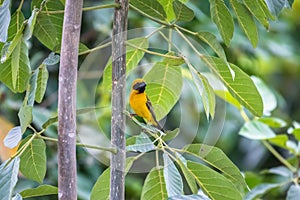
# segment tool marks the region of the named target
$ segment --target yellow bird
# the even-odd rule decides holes
[[[147,83],[142,79],[137,79],[133,81],[129,101],[129,103],[136,115],[142,117],[146,122],[151,124],[162,131],[164,131],[157,121],[156,118],[152,105],[145,91]]]

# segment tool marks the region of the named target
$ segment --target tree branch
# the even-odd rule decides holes
[[[58,196],[60,200],[71,199],[77,199],[77,189],[76,166],[76,91],[78,56],[79,41],[81,22],[83,0],[66,0],[65,5],[65,12],[63,26],[62,40],[61,55],[59,75],[58,111]]]
[[[115,8],[114,13],[113,31],[112,42],[112,108],[111,131],[111,143],[113,148],[116,147],[118,152],[115,154],[111,154],[111,161],[110,200],[123,200],[125,196],[124,192],[125,178],[125,160],[126,156],[125,145],[125,117],[123,111],[125,108],[125,92],[126,64],[126,51],[127,27],[128,0],[115,0],[115,3],[120,5],[120,8]]]

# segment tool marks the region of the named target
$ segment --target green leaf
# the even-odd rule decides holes
[[[136,139],[135,144],[127,146],[126,149],[127,151],[142,152],[147,152],[151,151],[155,149],[155,145],[153,143],[146,134],[142,132],[141,134],[136,137]]]
[[[24,152],[20,157],[21,162],[20,163],[20,170],[24,176],[28,178],[36,181],[40,183],[42,183],[46,173],[46,146],[44,140],[40,139],[34,139],[29,145]],[[24,145],[29,139],[29,138],[33,136],[31,135],[29,136],[23,140],[20,146]]]
[[[174,0],[173,3],[173,9],[176,17],[176,21],[182,21],[186,22],[190,21],[194,18],[194,14],[193,10],[188,7],[184,4],[178,0]]]
[[[229,46],[232,38],[233,37],[234,27],[233,19],[230,13],[223,0],[210,0],[210,6],[211,16],[213,21],[217,26],[226,46]]]
[[[168,155],[164,153],[163,156],[164,164],[164,168],[163,170],[164,174],[164,178],[166,186],[168,197],[170,197],[183,194],[183,185],[182,178],[178,170],[173,162],[169,157]]]
[[[101,200],[109,200],[110,186],[110,168],[107,168],[99,177],[93,187],[91,193],[90,200],[98,200],[101,196]],[[126,159],[125,174],[126,175],[136,158],[134,157],[129,157]]]
[[[258,34],[256,25],[254,20],[251,14],[244,4],[241,3],[237,0],[230,0],[230,3],[233,9],[236,14],[239,24],[242,29],[247,37],[250,41],[253,47],[256,47],[258,42]]]
[[[37,86],[35,94],[35,101],[39,103],[41,102],[44,96],[46,90],[48,78],[49,78],[49,74],[46,65],[42,64],[41,64],[39,68],[37,69],[38,71],[37,82],[36,84]]]
[[[148,47],[149,43],[147,38],[134,38],[136,39],[129,40],[127,41],[126,56],[126,74],[128,75],[132,69],[133,70],[136,67],[143,57],[145,53],[143,51],[139,50],[140,48],[145,49],[149,48]],[[110,93],[112,86],[112,60],[110,59],[107,64],[103,73],[103,81],[102,86],[103,84],[104,90],[108,93]],[[134,47],[131,46],[136,46]]]
[[[19,157],[15,157],[9,164],[8,161],[5,162],[0,165],[0,199],[3,200],[11,200],[13,192],[13,190],[17,182],[18,178],[19,165],[20,161]]]
[[[32,36],[36,21],[37,16],[39,12],[39,11],[36,7],[32,12],[32,13],[26,25],[23,35],[24,35],[24,39],[27,40],[31,38]]]
[[[264,123],[269,126],[275,128],[279,128],[286,127],[287,125],[287,123],[283,120],[279,118],[273,117],[263,117],[258,119],[259,121]]]
[[[50,185],[41,185],[35,188],[26,189],[21,192],[20,193],[23,198],[28,198],[33,197],[44,196],[49,195],[58,194],[58,188],[54,186]]]
[[[246,191],[248,191],[246,182],[245,182],[244,178],[239,170],[230,159],[226,156],[222,150],[216,147],[210,146],[203,144],[192,144],[184,147],[184,150],[188,153],[202,160],[219,171],[234,184],[235,188],[237,188],[242,195]]]
[[[22,133],[24,133],[29,124],[32,122],[32,111],[33,107],[32,106],[24,105],[20,108],[20,109],[18,113],[18,116],[20,121],[21,129]]]
[[[172,130],[166,130],[164,135],[162,137],[163,140],[166,141],[172,140],[174,138],[180,133],[180,129],[178,128],[175,129],[171,131]]]
[[[197,32],[196,36],[211,47],[219,57],[225,60],[226,60],[226,56],[223,48],[217,39],[216,36],[209,32]]]
[[[244,3],[248,9],[252,14],[261,24],[265,26],[266,29],[270,28],[269,27],[269,22],[266,14],[259,0],[243,0]]]
[[[24,99],[23,103],[24,105],[28,104],[26,105],[33,107],[34,103],[36,90],[37,88],[37,84],[38,70],[35,70],[33,74],[32,74],[30,78],[30,82],[26,91],[26,95]]]
[[[12,149],[13,148],[17,146],[21,140],[22,139],[22,135],[21,128],[20,126],[17,126],[13,128],[8,132],[3,141],[4,146],[5,146]]]
[[[239,132],[239,135],[241,135],[249,139],[256,140],[261,140],[273,138],[276,136],[275,134],[268,126],[261,122],[254,120],[253,121],[247,122],[245,123]]]
[[[163,169],[159,169],[155,167],[155,168],[152,169],[147,176],[142,190],[141,199],[154,200],[162,199],[166,199],[168,196],[167,197],[166,185],[163,173]]]
[[[0,19],[6,19],[0,21],[0,42],[5,43],[7,39],[8,35],[8,29],[10,22],[11,18],[10,9],[10,0],[4,0],[2,4],[0,6]]]
[[[205,62],[221,80],[234,98],[235,98],[245,107],[256,116],[261,116],[263,111],[263,106],[262,99],[255,85],[250,77],[238,67],[230,63],[230,69],[226,62],[223,59],[215,57],[202,56],[202,58]],[[233,71],[235,75],[233,79],[232,75],[231,70]]]
[[[163,7],[161,5],[157,0],[146,0],[148,1],[140,0],[131,0],[130,3],[132,5],[136,8],[149,15],[152,17],[157,18],[161,20],[166,20],[167,18],[167,16],[165,12]]]
[[[179,195],[168,198],[168,200],[211,200],[203,193],[201,194],[185,195]]]
[[[156,117],[158,121],[165,117],[173,107],[178,100],[181,92],[182,84],[182,79],[181,68],[178,66],[174,66],[166,62],[157,62],[152,68],[144,77],[144,79],[147,83],[147,87],[146,92],[149,98],[152,103]]]
[[[275,137],[268,139],[269,142],[280,147],[287,149],[290,149],[287,146],[288,136],[284,134],[279,134],[281,135],[276,135]]]
[[[297,184],[298,185],[292,184],[288,190],[286,200],[298,200],[300,196],[300,186]]]
[[[300,128],[296,128],[294,129],[293,129],[291,133],[292,133],[297,140],[300,141]]]
[[[224,200],[224,199],[228,200],[232,199],[233,200],[242,200],[243,198],[241,194],[235,187],[232,182],[231,182],[223,176],[217,172],[204,165],[195,162],[189,161],[188,160],[187,166],[190,171],[193,175],[197,182],[201,187],[201,188],[211,199],[220,200]]]
[[[267,170],[262,172],[263,173],[269,173],[278,175],[289,178],[290,179],[294,178],[292,177],[294,176],[292,171],[286,167],[282,166],[278,166],[280,167],[275,167],[268,169]]]
[[[166,11],[167,19],[169,22],[175,19],[175,14],[173,8],[173,4],[174,0],[156,0],[163,6],[165,13]]]
[[[270,190],[275,188],[283,186],[282,185],[282,183],[277,183],[273,184],[269,183],[271,184],[265,183],[267,184],[261,184],[252,189],[244,198],[244,200],[252,200],[256,199],[264,194]]]

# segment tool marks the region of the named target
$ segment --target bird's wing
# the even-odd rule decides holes
[[[147,95],[147,100],[146,105],[150,112],[153,118],[154,122],[158,124],[158,122],[157,122],[155,114],[153,108],[152,104],[149,98],[148,97]]]

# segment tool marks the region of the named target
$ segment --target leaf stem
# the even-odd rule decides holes
[[[116,148],[104,147],[91,145],[80,143],[76,143],[76,146],[84,147],[94,149],[108,151],[115,154],[117,152]],[[47,137],[47,136],[38,135],[37,137],[41,139],[53,142],[58,142],[58,139],[56,138]]]
[[[18,8],[16,12],[20,12],[22,8],[24,1],[25,0],[21,0],[21,1]]]
[[[82,11],[89,11],[102,9],[109,8],[119,8],[120,6],[120,5],[116,3],[111,3],[113,4],[109,4],[94,6],[82,8]],[[50,11],[46,10],[48,11],[41,11],[42,13],[51,14],[60,14],[64,13],[64,10],[60,10]]]
[[[293,172],[295,172],[298,170],[293,166],[284,158],[275,150],[273,146],[269,144],[266,140],[262,140],[262,142],[267,149],[283,164]]]
[[[106,47],[110,46],[112,44],[111,40],[110,42],[104,44],[93,48],[82,52],[79,52],[78,55],[82,55],[90,53],[94,51],[99,50]]]
[[[153,17],[140,10],[134,6],[130,4],[129,3],[129,7],[134,10],[141,14],[142,15],[152,20],[153,21],[154,21],[160,24],[164,25],[168,27],[172,27],[173,25],[174,24],[170,24],[168,23]]]

